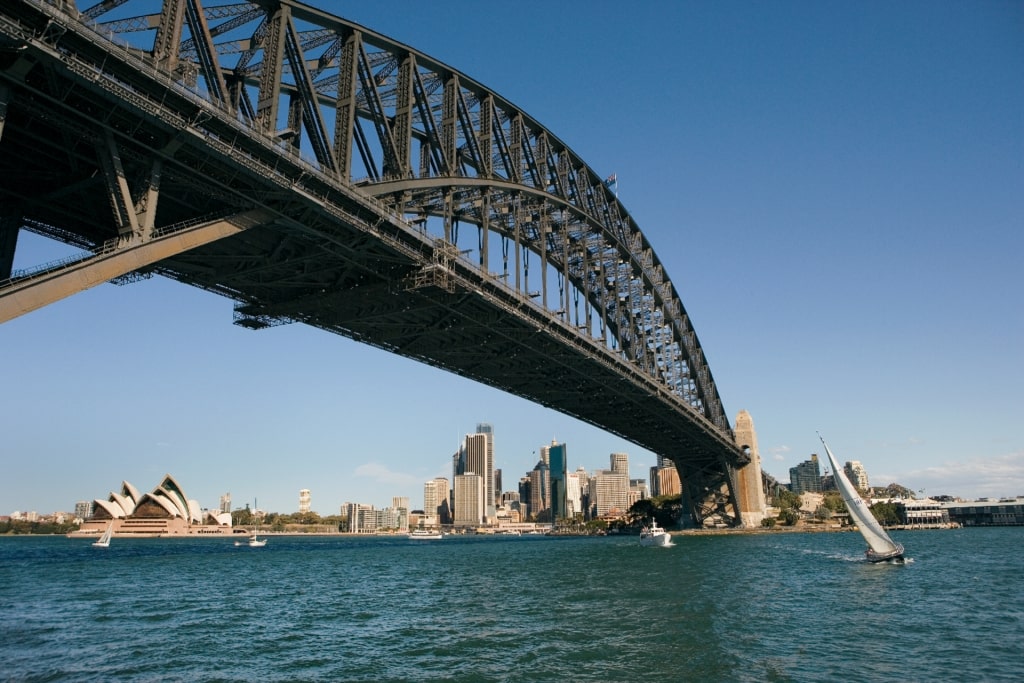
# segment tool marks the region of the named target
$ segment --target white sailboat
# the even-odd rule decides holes
[[[249,547],[264,547],[267,543],[267,539],[260,539],[258,535],[259,525],[259,518],[256,514],[256,502],[254,499],[254,506],[253,513],[255,518],[255,522],[253,531],[249,538],[248,543]]]
[[[866,555],[869,562],[881,562],[891,560],[903,563],[904,547],[891,539],[868,508],[866,503],[849,480],[819,433],[819,435],[834,475],[834,480],[842,496],[851,517],[856,523],[858,529],[869,546]]]
[[[92,544],[93,547],[100,547],[104,548],[109,547],[113,532],[114,523],[112,521],[97,541]]]

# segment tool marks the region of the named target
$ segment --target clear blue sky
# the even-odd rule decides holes
[[[753,415],[765,470],[788,482],[788,469],[821,449],[814,430],[821,430],[840,460],[861,460],[875,486],[896,481],[916,490],[975,497],[1024,494],[1024,275],[1024,2],[516,2],[325,2],[320,5],[444,61],[497,91],[548,127],[602,175],[618,174],[620,197],[655,247],[695,324],[731,420],[743,408]],[[629,452],[633,477],[646,477],[652,454],[554,412],[430,368],[311,328],[285,326],[254,333],[232,325],[231,301],[156,278],[124,287],[104,285],[0,326],[1,511],[71,509],[76,500],[104,497],[124,479],[147,491],[168,471],[204,506],[215,507],[222,492],[282,513],[297,510],[299,489],[311,488],[316,512],[333,515],[345,500],[385,506],[398,494],[421,506],[423,481],[450,474],[450,457],[461,437],[482,420],[495,425],[496,460],[508,489],[535,463],[537,448],[554,438],[567,443],[571,467],[602,468],[613,450]],[[54,254],[41,240],[23,236],[15,267],[36,265]]]

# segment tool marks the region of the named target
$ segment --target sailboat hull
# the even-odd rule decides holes
[[[896,548],[892,551],[883,553],[879,553],[871,549],[866,550],[866,556],[869,562],[876,563],[880,562],[893,561],[900,563],[904,562],[904,547],[897,543]]]

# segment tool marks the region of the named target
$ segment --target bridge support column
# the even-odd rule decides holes
[[[750,462],[736,471],[737,498],[742,526],[746,528],[758,528],[765,518],[767,510],[766,499],[764,492],[761,464],[753,422],[748,412],[744,410],[737,415],[734,432],[737,445],[749,454]]]

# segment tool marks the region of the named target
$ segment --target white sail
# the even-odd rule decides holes
[[[113,521],[112,521],[98,540],[92,544],[95,547],[109,547],[113,531]]]
[[[840,491],[852,519],[856,522],[857,526],[865,540],[877,556],[894,556],[902,553],[902,547],[891,539],[868,508],[866,503],[846,476],[844,471],[839,465],[823,438],[819,435],[834,475],[835,483]]]

